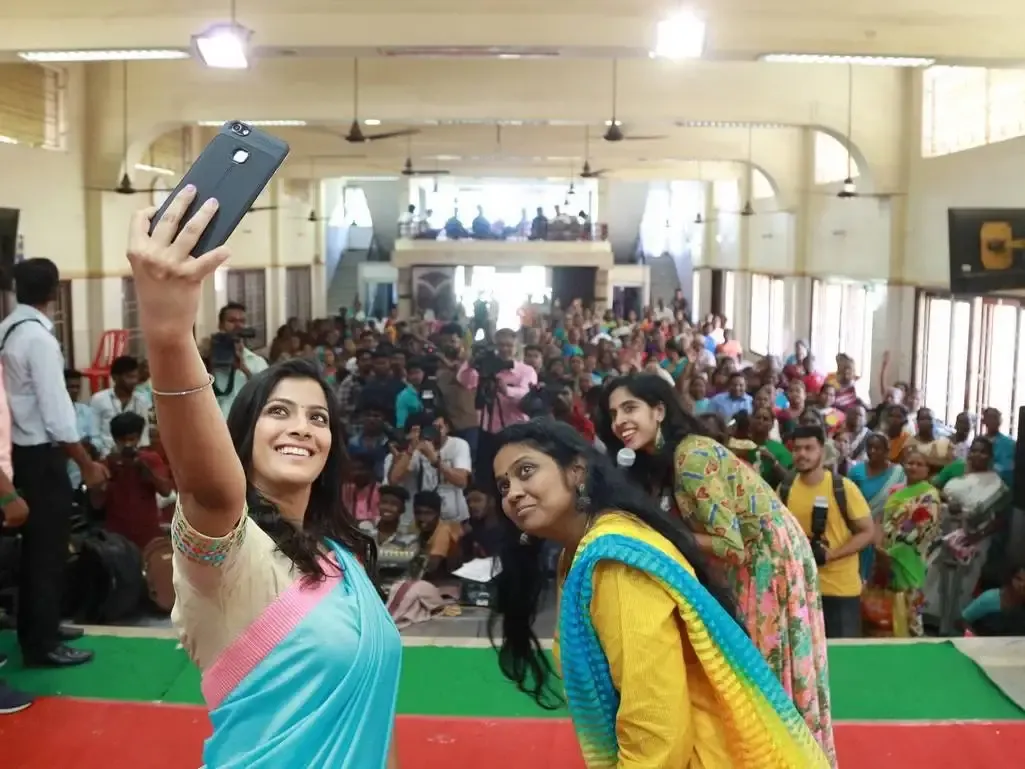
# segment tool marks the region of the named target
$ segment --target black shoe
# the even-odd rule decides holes
[[[2,681],[0,681],[0,715],[7,715],[19,712],[29,707],[33,702],[32,698],[25,694],[16,690],[10,688]]]
[[[71,648],[63,645],[59,645],[48,653],[38,654],[23,653],[23,661],[26,667],[67,667],[80,665],[90,662],[94,656],[93,651]]]
[[[61,642],[68,642],[78,640],[84,636],[84,629],[75,626],[63,624],[59,626],[58,633],[58,637]]]

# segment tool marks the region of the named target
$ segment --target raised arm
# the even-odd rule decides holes
[[[147,346],[156,411],[161,430],[161,439],[175,478],[183,516],[196,531],[209,537],[223,537],[233,530],[245,507],[245,476],[212,389],[210,376],[201,358],[193,334],[204,279],[230,256],[224,246],[194,259],[189,254],[216,211],[216,201],[208,200],[175,238],[179,222],[196,194],[191,185],[181,192],[158,223],[152,235],[147,234],[156,209],[151,208],[137,213],[131,223],[128,254],[134,277],[140,327]]]

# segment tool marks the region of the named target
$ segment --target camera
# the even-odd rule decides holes
[[[824,539],[828,515],[828,500],[823,497],[816,497],[813,504],[811,523],[811,535],[808,539],[817,565],[822,566],[827,563],[827,544]]]
[[[230,368],[235,365],[237,341],[256,338],[256,331],[252,328],[243,328],[233,333],[218,332],[212,335],[210,342],[210,365],[214,368]]]
[[[382,430],[387,440],[387,442],[395,446],[398,451],[406,451],[409,447],[409,441],[406,432],[387,423],[383,425]]]
[[[231,125],[232,132],[238,135],[242,136],[246,136],[250,133],[250,129],[247,126],[240,122],[236,122]]]
[[[138,453],[136,447],[132,446],[125,446],[121,448],[120,454],[122,458],[127,461],[132,461],[137,457]]]
[[[474,369],[482,379],[494,379],[500,372],[513,369],[515,363],[510,360],[505,360],[500,357],[495,346],[488,342],[478,342],[473,345],[471,352],[470,367]]]

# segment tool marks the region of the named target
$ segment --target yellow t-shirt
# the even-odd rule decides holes
[[[831,475],[827,470],[818,486],[808,486],[799,476],[794,480],[788,499],[784,501],[807,535],[811,534],[812,512],[815,498],[821,496],[828,498],[829,502],[824,538],[828,549],[835,549],[845,544],[852,536],[849,527],[837,505],[833,492],[833,481]],[[859,568],[859,556],[856,554],[819,567],[819,583],[821,595],[829,597],[856,597],[861,594],[862,584]],[[869,506],[858,488],[849,480],[844,477],[848,517],[851,521],[867,518],[871,515]]]

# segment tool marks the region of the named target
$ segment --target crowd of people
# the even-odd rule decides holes
[[[133,222],[130,251],[148,362],[119,358],[112,370],[113,386],[81,404],[64,392],[70,419],[38,428],[56,442],[66,488],[79,481],[108,509],[108,525],[139,544],[154,532],[117,528],[126,515],[138,526],[137,505],[169,501],[176,601],[171,618],[201,672],[215,730],[204,751],[207,765],[273,766],[285,755],[310,765],[398,766],[390,737],[402,650],[395,624],[417,620],[462,563],[493,558],[490,605],[500,668],[511,681],[545,707],[567,701],[588,766],[611,766],[624,756],[642,756],[650,766],[835,767],[826,639],[964,632],[1008,634],[1023,626],[1025,573],[1007,546],[1015,448],[994,408],[941,425],[906,383],[879,382],[885,397],[875,405],[848,355],[823,371],[800,341],[787,359],[748,361],[719,314],[695,323],[682,293],[641,312],[594,313],[579,300],[525,305],[518,331],[449,319],[359,319],[351,314],[279,328],[266,360],[246,348],[245,307],[223,307],[216,335],[197,344],[192,334],[201,283],[228,256],[223,249],[192,259],[195,234],[158,223],[152,234],[144,211]],[[85,662],[59,640],[59,615],[37,616],[38,572],[24,566],[18,628],[27,661],[45,665]],[[559,587],[558,684],[534,627],[554,582]],[[47,552],[35,524],[42,489],[30,481],[11,525],[24,525],[27,554]],[[31,475],[19,466],[17,356],[4,348],[4,378],[14,415],[14,480]],[[148,483],[129,502],[115,500],[124,467]],[[48,300],[40,287],[34,307],[41,315]],[[33,282],[18,280],[19,301]],[[268,738],[254,746],[253,728]]]

